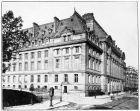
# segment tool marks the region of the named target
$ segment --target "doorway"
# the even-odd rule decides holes
[[[64,86],[64,93],[67,93],[67,86]]]

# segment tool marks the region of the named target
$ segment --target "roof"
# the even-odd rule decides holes
[[[66,19],[60,20],[56,17],[54,18],[54,22],[49,23],[41,25],[36,24],[38,23],[33,23],[33,27],[26,29],[24,30],[28,30],[28,36],[29,36],[31,40],[42,39],[46,38],[59,37],[61,36],[61,34],[70,32],[71,33],[75,34],[80,33],[82,33],[86,31],[86,23],[84,19],[75,11],[74,10],[74,14],[70,17]],[[55,22],[56,19],[56,24]]]

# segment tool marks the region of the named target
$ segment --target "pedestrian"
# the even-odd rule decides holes
[[[113,93],[110,94],[111,100],[115,99],[114,98]]]
[[[52,107],[53,106],[52,102],[54,94],[54,88],[52,86],[49,90],[50,100],[50,106]]]
[[[96,100],[96,90],[94,95],[95,97]]]

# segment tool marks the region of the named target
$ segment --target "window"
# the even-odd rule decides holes
[[[99,76],[98,81],[99,85],[101,82],[101,78]]]
[[[32,60],[31,65],[31,70],[34,70],[34,62]]]
[[[48,75],[45,75],[45,79],[44,82],[48,82]]]
[[[10,82],[10,76],[8,76],[8,82]]]
[[[55,89],[58,89],[58,86],[55,86]]]
[[[45,50],[45,57],[48,57],[48,50]]]
[[[37,70],[40,70],[41,68],[41,61],[38,61],[37,64]]]
[[[19,54],[19,60],[22,60],[22,54]]]
[[[13,61],[17,60],[16,59],[16,55],[13,55]]]
[[[45,62],[44,69],[48,69],[48,60],[45,60]]]
[[[15,83],[16,76],[13,76],[13,83]]]
[[[78,74],[74,74],[74,82],[78,82]]]
[[[9,64],[8,71],[12,70],[11,69],[11,64]]]
[[[21,86],[21,85],[19,85],[18,87],[20,90]]]
[[[18,82],[21,83],[21,75],[19,75],[18,78]]]
[[[39,89],[40,87],[38,84],[37,88]]]
[[[88,75],[88,82],[90,83],[91,82],[90,75]]]
[[[68,54],[69,52],[69,48],[66,48],[65,50],[66,52],[64,53]]]
[[[59,55],[59,49],[56,49],[56,54]]]
[[[31,75],[31,82],[34,82],[34,77],[35,76]]]
[[[91,48],[89,48],[89,55],[91,51]]]
[[[68,82],[68,74],[64,74],[64,82]]]
[[[44,86],[45,89],[47,89],[47,86]]]
[[[29,59],[28,58],[28,53],[25,53],[25,60]]]
[[[37,80],[37,82],[40,82],[40,75],[36,76],[38,77]]]
[[[55,82],[58,82],[58,75],[55,75]]]
[[[2,77],[2,82],[5,82],[5,76]]]
[[[97,76],[95,76],[95,77],[94,80],[95,78],[95,83],[97,83]]]
[[[65,35],[64,37],[64,42],[68,41],[67,40],[67,37]]]
[[[77,90],[79,88],[76,86],[74,86],[74,89]]]
[[[38,51],[38,58],[41,58],[41,51]]]
[[[34,59],[35,57],[35,53],[33,52],[31,52],[31,59]]]
[[[26,72],[28,69],[28,62],[25,62],[25,65],[24,68]]]
[[[89,57],[89,68],[91,68],[91,64],[90,59]]]
[[[94,77],[93,75],[92,77],[92,82],[94,83],[95,82]]]
[[[76,46],[75,49],[76,49],[76,53],[79,53],[79,46]]]
[[[93,65],[92,63],[93,66],[93,70],[95,66],[94,60],[93,59]]]
[[[79,61],[80,57],[77,55],[73,57],[75,58],[73,65],[74,63],[74,69],[79,69],[80,67],[79,63],[80,65],[80,59]]]
[[[5,85],[2,86],[5,87]]]
[[[60,59],[56,59],[56,68],[59,68],[60,64]]]
[[[25,75],[24,78],[24,83],[27,83],[27,75]]]
[[[98,65],[99,65],[98,68],[99,66],[99,71],[101,71],[101,63],[100,61]]]
[[[27,85],[25,85],[24,87],[26,90],[27,86]]]
[[[19,63],[19,71],[22,71],[22,63]]]
[[[64,60],[64,69],[69,69],[69,57],[65,57]]]
[[[13,71],[16,71],[16,63],[14,63],[13,66]]]

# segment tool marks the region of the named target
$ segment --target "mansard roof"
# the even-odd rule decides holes
[[[138,74],[138,71],[133,67],[132,66],[128,66],[127,68],[126,66],[126,72],[129,73],[133,73]]]
[[[28,36],[29,36],[31,40],[41,39],[48,38],[59,37],[62,35],[60,34],[67,33],[71,33],[75,34],[82,33],[86,31],[86,23],[84,19],[75,11],[74,10],[74,14],[71,17],[66,19],[60,20],[56,17],[54,17],[54,22],[49,23],[41,25],[36,24],[38,23],[33,23],[33,27],[26,29],[24,29],[28,31]]]

